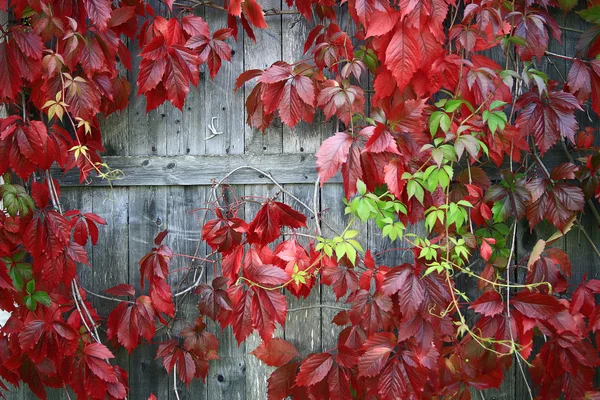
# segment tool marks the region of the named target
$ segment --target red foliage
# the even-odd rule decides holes
[[[252,219],[238,217],[245,198],[227,206],[212,198],[201,236],[213,252],[205,258],[190,254],[195,282],[174,282],[173,252],[160,232],[152,249],[139,260],[141,293],[125,282],[103,291],[119,303],[106,317],[106,333],[111,345],[131,352],[143,343],[156,341],[159,326],[174,334],[159,344],[156,357],[187,386],[194,379],[206,379],[210,361],[218,358],[218,339],[206,330],[205,317],[231,328],[239,344],[256,330],[263,342],[251,353],[275,370],[268,379],[268,398],[467,398],[471,389],[499,388],[515,356],[524,367],[526,360],[539,398],[598,398],[593,386],[600,326],[600,281],[589,279],[570,286],[574,268],[566,252],[551,244],[567,232],[588,203],[600,198],[600,150],[594,146],[595,128],[578,125],[577,111],[600,112],[600,43],[597,24],[582,34],[572,55],[557,55],[571,64],[564,82],[550,81],[540,69],[551,40],[561,41],[561,28],[554,19],[556,5],[570,13],[573,1],[524,0],[515,2],[434,0],[347,0],[287,0],[310,23],[302,60],[277,61],[263,70],[247,70],[237,78],[235,90],[256,79],[246,99],[247,123],[264,132],[278,118],[291,129],[302,121],[311,124],[317,112],[336,121],[336,133],[325,139],[316,153],[316,169],[322,185],[340,173],[351,222],[340,232],[296,232],[308,228],[308,217],[275,197],[265,199]],[[103,217],[78,210],[61,210],[59,184],[50,177],[51,165],[78,170],[82,182],[92,175],[113,176],[100,155],[104,151],[99,118],[127,108],[131,87],[121,71],[138,64],[137,95],[145,95],[147,112],[168,101],[181,110],[191,86],[198,86],[204,68],[213,79],[234,54],[229,43],[239,39],[238,21],[249,38],[256,40],[254,29],[267,29],[266,11],[257,0],[232,0],[210,5],[227,13],[227,27],[211,27],[188,7],[166,0],[170,18],[158,16],[149,4],[138,0],[70,2],[3,0],[0,6],[12,19],[0,28],[0,98],[8,115],[0,120],[0,194],[4,209],[0,213],[0,306],[13,314],[0,332],[0,385],[26,383],[37,397],[46,399],[46,388],[71,388],[79,398],[126,399],[128,373],[114,364],[113,352],[101,342],[96,332],[102,321],[79,286],[76,264],[89,264],[87,249],[98,242]],[[297,298],[310,297],[321,283],[346,305],[331,321],[341,328],[335,347],[301,355],[294,343],[274,336],[277,324],[284,328],[288,312],[288,292]],[[399,265],[381,265],[376,254],[362,248],[354,222],[368,220],[392,241],[403,238],[413,256]],[[559,229],[552,237],[541,239],[532,251],[524,274],[513,274],[527,259],[515,259],[513,232],[523,217],[532,229],[545,220]],[[175,331],[178,297],[196,295],[200,317]],[[547,169],[542,158],[560,143],[581,152],[569,162]],[[507,53],[506,64],[501,66],[481,53],[497,46]],[[600,24],[596,3],[577,13],[589,23]],[[455,285],[456,273],[476,280],[467,295]],[[138,37],[139,62],[133,63],[125,42]],[[196,269],[214,267],[212,283],[203,285]],[[426,233],[406,235],[406,225],[424,222]],[[340,7],[348,7],[349,19],[344,29],[336,21]],[[328,206],[310,212],[318,225]],[[491,175],[489,170],[504,164],[510,168]],[[532,343],[543,336],[539,351]]]

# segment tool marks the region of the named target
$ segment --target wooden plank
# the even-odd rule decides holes
[[[166,188],[146,187],[129,188],[129,265],[130,284],[140,293],[140,278],[139,261],[153,246],[154,239],[158,233],[166,228],[167,217],[166,212]],[[130,391],[129,398],[134,399],[147,399],[152,392],[160,399],[168,399],[169,393],[172,389],[172,376],[167,375],[160,360],[155,360],[157,345],[142,345],[131,354],[129,370]],[[165,339],[165,329],[153,340],[157,343]],[[144,289],[147,293],[147,282]]]
[[[236,168],[247,166],[254,167],[272,175],[280,184],[297,183],[311,183],[316,180],[317,174],[314,153],[288,153],[286,154],[253,154],[224,156],[154,156],[150,155],[132,156],[108,156],[103,159],[113,170],[120,170],[124,173],[122,179],[109,181],[94,177],[85,185],[93,186],[132,186],[211,185],[214,180],[219,180]],[[244,168],[231,175],[227,181],[231,184],[267,184],[271,181],[259,172]],[[57,168],[53,168],[52,173],[62,186],[80,186],[78,171],[74,170],[63,173]],[[545,164],[550,168],[568,160],[562,151],[554,150],[548,152],[544,158]],[[500,168],[485,166],[484,168],[493,181],[501,178],[499,171],[508,168],[508,163]],[[338,173],[327,183],[341,183],[341,175]]]
[[[83,286],[100,295],[105,290],[116,285],[129,282],[129,270],[128,266],[129,248],[129,232],[128,227],[129,209],[128,205],[129,201],[128,188],[116,188],[109,190],[102,188],[90,188],[93,206],[93,212],[107,220],[107,226],[99,226],[99,237],[97,245],[93,247],[91,261],[93,278],[91,287]],[[88,296],[93,301],[99,315],[104,318],[103,323],[118,303]],[[125,349],[121,347],[116,351],[114,351],[116,364],[127,370],[129,369],[129,355]]]
[[[244,152],[244,124],[243,120],[244,112],[244,94],[241,90],[234,93],[235,81],[244,69],[244,43],[242,38],[244,34],[240,27],[240,31],[237,42],[232,39],[226,41],[232,50],[232,58],[230,63],[224,60],[218,74],[214,79],[210,79],[207,67],[203,66],[203,84],[205,92],[204,115],[204,130],[202,140],[210,136],[211,132],[208,128],[214,119],[214,127],[223,133],[206,141],[206,154],[238,154]],[[220,10],[207,8],[204,13],[212,31],[227,27],[227,13]]]
[[[292,129],[283,125],[283,153],[313,153],[317,151],[320,146],[321,142],[332,134],[334,130],[332,121],[326,122],[323,112],[315,112],[314,121],[310,124],[302,121]],[[284,45],[282,48],[282,59],[290,63],[294,63],[306,58],[309,54],[305,55],[303,50],[305,41],[313,25],[305,20],[297,14],[286,14],[282,16],[282,38]],[[293,11],[297,11],[296,7],[288,7],[285,2],[281,2],[284,4],[284,10]]]
[[[245,399],[264,399],[267,392],[267,380],[270,375],[275,369],[266,365],[256,357],[250,354],[245,355],[246,374]],[[246,185],[245,190],[245,196],[256,196],[253,200],[261,201],[261,198],[267,198],[273,196],[279,189],[272,185],[259,185],[261,186]],[[245,340],[246,353],[251,352],[262,343],[262,340],[256,331]],[[245,208],[245,216],[249,222],[259,210],[261,204],[253,203],[246,203]],[[283,330],[278,324],[274,333],[274,337],[284,337]]]
[[[113,135],[125,134],[127,137],[127,154],[136,155],[162,155],[166,154],[166,134],[167,130],[166,121],[166,107],[173,107],[170,103],[164,104],[146,114],[146,100],[144,95],[137,96],[136,84],[140,65],[141,57],[137,56],[132,56],[132,70],[129,75],[132,86],[132,90],[130,96],[128,110],[128,130],[123,132],[117,130],[113,131]],[[157,15],[167,15],[167,8],[165,4],[157,0],[150,0],[148,3],[153,7]],[[129,50],[132,55],[138,55],[141,51],[137,45],[137,41],[130,41],[130,46]]]
[[[215,334],[219,342],[219,360],[211,361],[209,370],[207,383],[208,391],[208,399],[215,400],[245,399],[246,387],[246,343],[238,344],[229,325],[223,332],[219,326],[209,320],[207,323],[209,330]],[[226,191],[223,203],[231,203],[235,199],[244,195],[244,187],[231,187],[231,191]],[[207,283],[211,283],[215,276],[215,272],[210,264],[206,271]],[[238,216],[244,218],[244,210],[240,209]],[[216,272],[220,277],[221,271],[220,264]],[[214,218],[214,214],[210,213],[208,219]]]
[[[348,218],[344,212],[345,206],[342,201],[344,194],[343,186],[339,184],[335,185],[328,185],[321,190],[321,200],[322,224],[323,236],[331,238],[342,232],[348,222]],[[338,304],[335,295],[329,286],[321,285],[321,305],[324,306],[321,310],[322,330],[321,335],[321,339],[323,351],[327,351],[337,347],[338,335],[342,328],[330,322],[340,310],[331,307],[342,307],[346,308],[343,303]]]
[[[265,69],[275,62],[283,59],[282,56],[282,21],[281,16],[271,16],[265,18],[268,25],[268,29],[254,29],[254,33],[256,37],[256,43],[247,37],[244,37],[244,70],[257,69]],[[281,153],[283,149],[283,129],[282,124],[279,118],[275,118],[272,125],[263,133],[244,124],[245,146],[245,153],[262,154]],[[278,0],[264,0],[260,2],[262,9],[281,9],[281,2]],[[256,83],[251,82],[245,84],[244,91],[245,99],[249,96]],[[245,107],[243,116],[247,117]]]
[[[205,245],[201,240],[201,228],[192,210],[205,206],[205,187],[188,187],[176,186],[167,188],[167,220],[169,233],[166,238],[166,242],[175,254],[203,257],[206,255]],[[177,321],[173,325],[173,335],[177,336],[183,328],[193,324],[199,313],[197,309],[197,297],[190,293],[175,298],[176,314]],[[195,265],[194,260],[185,257],[175,256],[170,267],[171,272],[168,279],[174,292],[178,292],[192,284],[195,281],[191,272],[188,280],[180,287],[179,282],[190,272],[190,268]],[[177,386],[180,400],[187,399],[207,399],[207,387],[200,379],[195,379],[188,387],[179,380]],[[177,400],[174,391],[169,391],[169,398]]]
[[[111,183],[115,186],[157,186],[180,185],[211,185],[214,180],[219,180],[236,168],[247,166],[252,166],[272,175],[280,184],[291,183],[310,183],[315,181],[316,177],[315,157],[311,154],[279,154],[275,155],[205,156],[188,156],[166,157],[155,156],[123,157],[104,157],[105,162],[112,168],[121,170],[124,174],[123,179],[110,182],[97,178],[92,178],[88,185],[95,186],[107,186]],[[248,169],[238,171],[230,176],[226,182],[233,184],[264,184],[270,182],[269,178],[256,171]],[[56,169],[52,171],[62,186],[79,186],[79,172],[72,170],[63,175]],[[331,180],[338,183],[342,178],[338,175]]]
[[[321,337],[321,311],[319,307],[320,303],[320,285],[318,283],[312,288],[311,293],[308,297],[299,299],[286,290],[286,296],[290,310],[287,317],[285,329],[285,339],[295,345],[300,354],[304,357],[311,353],[320,352],[322,348]],[[305,204],[312,208],[313,203],[314,185],[295,185],[291,184],[284,187],[291,193]],[[310,216],[310,212],[296,201],[285,195],[285,202],[303,214]],[[314,218],[309,217],[307,222],[308,228],[301,231],[312,235],[316,235],[316,224],[319,222]],[[307,238],[297,237],[298,242],[304,245],[308,244]],[[286,235],[287,240],[291,235]],[[319,204],[317,204],[317,211],[319,208]],[[315,272],[312,269],[310,273]]]

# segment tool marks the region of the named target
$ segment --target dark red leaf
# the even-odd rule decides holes
[[[294,346],[289,342],[283,339],[278,338],[274,338],[269,341],[261,343],[255,350],[249,354],[252,354],[269,366],[276,367],[280,367],[286,364],[294,358],[300,355]]]

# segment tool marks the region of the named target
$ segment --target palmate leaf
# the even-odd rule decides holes
[[[278,338],[274,338],[269,341],[261,343],[255,350],[249,354],[252,354],[269,366],[276,367],[281,367],[296,357],[300,355],[294,346],[289,342],[283,339]]]
[[[247,240],[251,243],[255,243],[263,245],[269,244],[279,237],[281,233],[280,231],[281,227],[297,228],[306,227],[306,216],[305,216],[284,203],[268,200],[257,213],[253,221],[248,226],[247,233]]]
[[[522,134],[526,136],[532,133],[536,144],[539,148],[542,155],[548,151],[562,136],[575,144],[575,134],[578,126],[574,113],[575,110],[581,109],[577,100],[572,94],[561,91],[550,91],[540,96],[533,92],[524,93],[519,99],[516,104],[522,110],[517,118],[516,125]]]

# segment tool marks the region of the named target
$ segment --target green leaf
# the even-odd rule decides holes
[[[456,99],[452,99],[454,100],[450,100],[446,103],[445,110],[446,112],[451,113],[457,110],[464,102],[464,100]]]
[[[28,294],[33,294],[35,291],[35,281],[32,279],[27,283],[26,290]]]
[[[25,216],[34,208],[34,203],[32,198],[27,193],[23,187],[19,185],[5,184],[1,186],[2,197],[3,203],[9,215],[14,216],[18,215]]]
[[[435,163],[439,166],[441,166],[443,162],[444,158],[444,153],[441,149],[437,148],[432,150],[431,155]]]
[[[596,5],[594,6],[577,12],[583,19],[591,23],[598,24],[600,24],[600,5]],[[576,3],[576,0],[572,0],[570,1],[575,1]]]
[[[356,211],[359,218],[364,222],[368,220],[371,214],[371,211],[366,201],[360,201],[358,204],[357,209]]]
[[[443,115],[447,115],[444,112],[440,111],[436,111],[431,114],[429,121],[429,128],[432,138],[436,134],[438,130],[440,125],[440,121]]]
[[[506,102],[499,100],[494,100],[490,105],[489,109],[492,110],[496,108],[503,107],[507,104]]]
[[[347,243],[345,245],[345,249],[346,255],[353,265],[355,265],[356,259],[356,254],[357,256],[356,250],[351,244]]]
[[[358,235],[358,231],[354,230],[347,230],[343,235],[344,238],[346,239],[350,239],[357,236]]]
[[[47,293],[43,291],[39,291],[34,293],[31,297],[37,303],[38,303],[42,304],[46,306],[50,306],[52,303],[51,299]]]
[[[444,113],[440,119],[440,126],[443,132],[446,133],[450,130],[451,125],[451,121],[449,115]]]
[[[37,307],[37,303],[36,302],[32,297],[33,296],[26,296],[25,299],[25,304],[28,309],[33,312],[35,311]]]
[[[358,180],[357,183],[357,190],[359,194],[364,196],[366,194],[367,188],[364,182],[360,180]]]
[[[416,197],[418,201],[422,204],[423,204],[424,195],[424,191],[422,186],[416,181],[414,180],[410,180],[407,184],[407,188],[408,198]]]

